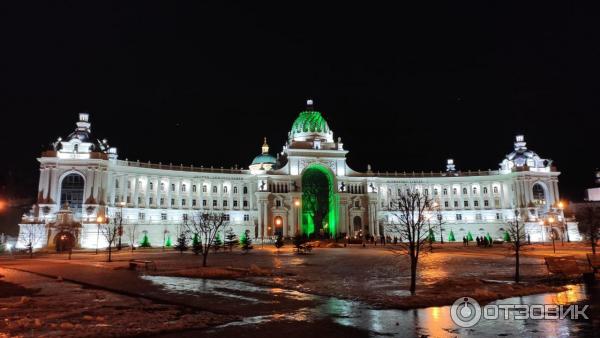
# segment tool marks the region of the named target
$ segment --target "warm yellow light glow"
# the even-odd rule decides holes
[[[540,225],[544,225],[544,221],[542,220],[540,220],[539,223]]]
[[[297,207],[301,206],[300,205],[300,201],[297,199],[296,201],[295,199],[294,205]]]
[[[553,223],[554,222],[554,218],[552,217],[551,217],[548,219],[549,223]]]
[[[97,220],[97,223],[102,223],[104,220],[102,216],[98,216],[96,220]]]
[[[281,225],[282,222],[281,219],[277,218],[275,222],[276,224],[277,225]]]
[[[564,207],[564,203],[561,201],[558,203],[558,207],[561,209]]]

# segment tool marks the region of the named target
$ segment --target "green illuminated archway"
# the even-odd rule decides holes
[[[332,172],[324,166],[319,164],[311,164],[304,170],[302,178],[302,232],[307,235],[318,234],[328,234],[333,237],[337,234],[338,218],[338,198],[335,186],[335,178]]]

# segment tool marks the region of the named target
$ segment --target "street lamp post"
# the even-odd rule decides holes
[[[98,254],[99,240],[100,224],[104,222],[104,218],[102,216],[98,216],[96,220],[97,222],[97,235],[96,248],[95,252],[96,256]]]
[[[121,240],[122,238],[122,232],[123,210],[124,205],[125,207],[125,202],[119,202],[119,209],[120,207],[119,216],[119,222],[118,233],[119,237],[117,250],[121,250],[122,244]]]
[[[555,236],[554,231],[551,231],[551,232],[550,236],[552,240],[553,250],[554,254],[556,253],[555,242]]]

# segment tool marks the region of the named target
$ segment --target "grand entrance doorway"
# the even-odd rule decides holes
[[[302,233],[312,237],[328,238],[336,236],[338,221],[337,203],[338,198],[336,193],[334,176],[329,169],[319,164],[313,164],[304,170],[302,178]]]

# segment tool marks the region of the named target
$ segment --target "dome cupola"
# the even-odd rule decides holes
[[[319,140],[325,142],[333,142],[333,133],[330,129],[326,121],[323,117],[320,112],[314,109],[314,104],[313,100],[309,99],[306,102],[306,106],[305,110],[301,111],[299,115],[294,122],[291,130],[289,134],[290,141],[301,141],[299,142]]]
[[[277,163],[277,159],[273,156],[269,154],[269,145],[265,136],[264,141],[262,148],[262,153],[257,156],[253,159],[252,163],[249,167],[251,171],[256,171],[269,170],[273,168]]]

